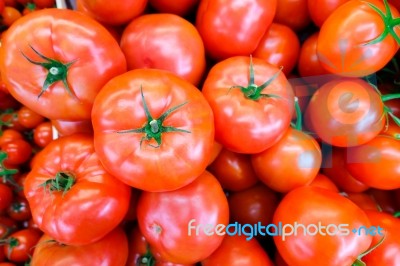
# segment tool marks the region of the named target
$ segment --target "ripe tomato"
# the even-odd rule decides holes
[[[380,135],[363,145],[352,147],[348,149],[348,157],[346,165],[346,168],[352,176],[361,182],[373,188],[389,190],[400,188],[400,170],[399,166],[400,154],[400,140],[394,138],[390,136]]]
[[[323,141],[334,146],[345,147],[355,146],[363,144],[369,141],[379,134],[385,124],[384,107],[380,96],[374,88],[366,82],[360,79],[353,78],[349,79],[344,78],[340,78],[328,82],[321,86],[313,95],[310,101],[305,114],[309,118],[304,121],[310,124],[306,128],[311,128]]]
[[[128,255],[128,243],[126,233],[119,227],[117,227],[100,240],[93,243],[81,246],[65,245],[56,241],[48,235],[44,234],[40,239],[33,253],[32,259],[30,263],[31,266],[52,266],[57,265],[57,263],[72,265],[102,265],[125,266]]]
[[[41,9],[44,8],[48,8],[55,7],[55,0],[32,0],[32,1],[37,7],[37,8]]]
[[[31,209],[27,200],[23,197],[14,197],[13,201],[12,202],[7,209],[7,212],[8,216],[17,221],[24,221],[29,220],[32,216],[32,214]]]
[[[17,112],[18,118],[18,122],[24,127],[28,129],[30,129],[34,128],[46,119],[32,110],[25,106],[22,106]]]
[[[275,17],[274,18],[274,22],[280,23],[288,26],[294,30],[297,31],[301,30],[308,26],[311,22],[308,11],[307,0],[278,0],[277,4],[278,3]]]
[[[337,265],[352,265],[361,253],[367,250],[372,240],[372,236],[361,233],[362,234],[354,233],[350,230],[358,229],[362,226],[366,226],[367,228],[371,225],[365,212],[348,199],[334,192],[321,188],[309,186],[305,186],[293,190],[284,196],[277,208],[273,218],[274,225],[282,224],[282,231],[284,234],[274,236],[274,241],[278,251],[286,262],[290,265],[322,265],[326,266]]]
[[[327,176],[323,174],[319,173],[317,175],[309,185],[323,188],[336,192],[339,192],[339,190],[335,183]]]
[[[283,137],[275,144],[271,147],[260,153],[251,155],[252,164],[258,178],[269,187],[278,192],[286,193],[295,188],[301,186],[310,184],[318,173],[322,162],[322,155],[320,146],[313,137],[299,130],[289,128]]]
[[[246,154],[241,154],[233,152],[223,148],[213,163],[209,165],[208,169],[218,180],[223,188],[230,191],[238,191],[246,189],[251,187],[259,181],[253,168],[251,164],[251,159],[250,155]]]
[[[3,248],[5,253],[8,260],[14,262],[25,262],[29,260],[32,255],[34,251],[35,247],[43,233],[36,229],[30,228],[22,229],[13,233],[6,239],[6,243]]]
[[[56,240],[64,244],[79,245],[92,243],[100,239],[113,230],[123,219],[128,209],[131,189],[116,178],[105,171],[95,152],[92,138],[86,135],[76,134],[71,136],[60,138],[52,142],[37,154],[34,165],[25,180],[24,191],[32,211],[33,219],[40,229]],[[97,221],[94,227],[92,221]]]
[[[13,200],[13,192],[11,188],[8,185],[0,183],[0,212],[2,212],[8,208],[11,204]]]
[[[265,60],[269,63],[277,66],[278,67],[283,67],[282,71],[285,75],[289,75],[295,66],[297,62],[299,54],[300,48],[300,42],[295,32],[289,27],[285,25],[276,23],[272,23],[260,41],[256,49],[252,54],[254,56]]]
[[[200,0],[177,0],[173,1],[167,0],[148,0],[149,4],[155,9],[156,9],[158,13],[170,13],[178,15],[182,17],[184,17],[189,14],[193,11],[195,11],[196,8]]]
[[[0,135],[0,146],[1,146],[6,143],[17,139],[23,139],[23,137],[22,133],[16,130],[12,129],[5,129]]]
[[[139,200],[138,207],[138,223],[141,231],[149,243],[153,254],[162,260],[178,263],[186,264],[195,263],[202,260],[211,255],[220,245],[224,237],[212,231],[210,235],[210,230],[205,230],[204,226],[221,224],[226,226],[229,219],[229,210],[227,200],[221,186],[215,177],[208,172],[205,172],[194,181],[188,185],[177,190],[166,192],[143,192]],[[182,209],[182,202],[185,202],[185,207]]]
[[[349,199],[362,209],[366,211],[367,210],[373,210],[378,211],[379,206],[372,196],[365,192],[352,193],[348,192],[349,193],[345,193],[344,196]]]
[[[195,24],[205,44],[206,53],[213,59],[220,60],[239,55],[246,56],[250,55],[256,48],[259,42],[273,20],[276,10],[278,0],[233,0],[229,1],[221,0],[201,0],[197,11]]]
[[[68,136],[77,133],[82,133],[93,134],[93,130],[92,125],[90,120],[71,121],[57,120],[52,120],[50,125],[54,126],[57,131],[59,136]]]
[[[9,27],[22,17],[22,15],[20,11],[17,8],[9,6],[5,6],[2,12],[1,13],[1,24],[6,26]]]
[[[149,191],[162,191],[173,190],[188,184],[200,175],[207,167],[214,144],[214,124],[212,110],[199,90],[190,83],[167,71],[154,69],[139,69],[130,71],[111,80],[101,91],[96,98],[93,110],[92,122],[94,130],[94,139],[96,150],[105,168],[111,173],[124,182],[138,189]]]
[[[45,121],[38,125],[33,131],[33,140],[35,144],[41,148],[43,148],[49,144],[53,139],[53,132],[52,123],[49,121]]]
[[[350,0],[307,0],[307,4],[310,17],[316,26],[321,27],[326,19],[330,16],[329,15],[341,5],[345,3]]]
[[[80,4],[85,11],[87,12],[94,18],[100,22],[110,25],[122,25],[127,23],[144,12],[145,8],[147,4],[147,0],[117,0],[113,1],[111,6],[109,0],[98,0],[94,1],[90,0],[80,0]]]
[[[0,148],[3,151],[8,155],[7,159],[4,162],[8,164],[15,165],[20,165],[26,162],[31,158],[32,152],[32,148],[31,144],[27,141],[23,139],[14,139],[16,140],[9,141],[1,145]]]
[[[17,221],[8,216],[2,215],[0,217],[0,239],[4,239],[7,238],[7,237],[18,229],[18,226]]]
[[[204,45],[200,35],[196,28],[190,22],[183,18],[173,14],[148,14],[139,17],[131,21],[125,28],[121,37],[120,46],[127,59],[128,69],[147,68],[151,68],[164,69],[172,72],[184,79],[197,86],[202,78],[206,65]]]
[[[126,60],[118,44],[105,28],[95,21],[79,12],[65,9],[48,8],[37,11],[25,16],[8,29],[2,40],[3,49],[1,49],[3,60],[0,61],[0,70],[11,94],[19,101],[35,112],[50,119],[79,120],[90,118],[92,105],[95,97],[103,85],[111,78],[126,71]],[[21,73],[29,73],[29,77],[21,78]]]
[[[214,65],[209,72],[203,85],[202,92],[212,108],[215,120],[216,140],[229,150],[240,153],[259,153],[275,144],[284,134],[290,124],[294,109],[294,100],[293,91],[284,74],[276,67],[261,59],[242,56],[237,56],[222,61]]]
[[[269,266],[274,266],[274,264],[268,256],[266,252],[258,242],[256,239],[247,240],[245,235],[235,235],[233,236],[226,236],[223,241],[220,247],[214,252],[206,259],[201,262],[201,266],[241,266],[246,265]]]
[[[374,73],[383,68],[393,57],[399,49],[400,39],[400,30],[399,23],[394,20],[400,17],[399,13],[394,7],[388,5],[387,0],[370,0],[366,1],[360,0],[352,0],[339,6],[326,20],[320,29],[317,47],[317,52],[323,67],[332,73],[347,76],[357,77],[366,76]]]

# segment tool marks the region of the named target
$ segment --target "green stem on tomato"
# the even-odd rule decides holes
[[[295,129],[299,131],[302,131],[302,114],[301,109],[298,102],[298,97],[295,97],[294,103],[295,107],[296,115],[296,120]]]
[[[59,171],[53,179],[49,179],[44,182],[39,186],[43,186],[46,191],[46,189],[51,192],[57,191],[58,192],[62,192],[63,197],[67,191],[68,192],[71,189],[75,182],[75,178],[73,174],[67,172]]]
[[[147,245],[146,253],[142,256],[139,257],[136,262],[136,266],[154,266],[156,261],[150,250],[149,246]]]

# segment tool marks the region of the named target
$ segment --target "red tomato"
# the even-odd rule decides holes
[[[56,240],[65,244],[78,245],[89,244],[99,240],[114,229],[123,219],[128,209],[131,189],[116,178],[105,171],[95,152],[92,138],[86,135],[76,134],[71,136],[60,138],[50,143],[37,155],[33,168],[26,177],[24,191],[32,211],[33,218],[41,230]],[[95,220],[95,226],[92,225]]]
[[[52,124],[50,121],[46,121],[44,122],[43,122],[36,127],[33,132],[33,140],[35,144],[41,148],[43,148],[49,144],[53,139],[53,131]]]
[[[23,139],[14,139],[16,140],[9,141],[5,143],[0,146],[1,150],[5,152],[8,156],[6,160],[4,162],[8,164],[16,165],[20,165],[26,162],[31,158],[32,152],[32,147],[29,142]]]
[[[229,150],[240,153],[259,153],[272,146],[282,137],[289,126],[294,109],[294,100],[293,91],[284,74],[276,67],[261,59],[237,56],[222,61],[213,66],[209,72],[203,85],[202,91],[213,111],[214,117],[216,140]]]
[[[350,0],[308,0],[307,3],[309,14],[311,19],[314,23],[316,26],[321,27],[325,21],[334,10],[335,10],[341,5],[349,1]]]
[[[386,0],[383,2],[380,0],[352,0],[338,7],[326,20],[321,27],[317,47],[317,52],[323,67],[332,73],[347,76],[357,77],[366,76],[374,73],[383,68],[393,57],[399,49],[400,37],[400,28],[397,21],[396,24],[393,19],[398,19],[400,15],[396,8],[390,7],[390,15],[385,7],[388,5]],[[387,19],[392,19],[392,25],[386,24]]]
[[[377,91],[368,83],[360,79],[352,79],[340,78],[328,82],[321,86],[313,95],[310,101],[305,114],[309,118],[305,120],[307,127],[312,129],[323,141],[334,146],[345,147],[355,146],[363,144],[369,141],[379,134],[385,125],[385,121],[383,103]]]
[[[7,212],[8,216],[17,221],[24,221],[29,220],[32,216],[31,208],[30,207],[28,202],[25,198],[21,197],[14,197],[14,199],[9,207],[8,206]]]
[[[211,156],[210,155],[209,165],[217,158],[221,151],[222,151],[223,147],[221,144],[216,141],[214,141],[214,143]]]
[[[346,165],[346,168],[352,176],[361,182],[369,186],[374,188],[388,190],[400,188],[400,170],[399,166],[400,154],[400,140],[394,138],[389,136],[379,135],[364,145],[348,148],[348,157]]]
[[[36,229],[30,228],[28,229],[24,229],[17,231],[9,236],[6,241],[7,243],[4,247],[4,252],[6,255],[7,259],[13,262],[25,262],[29,260],[33,253],[35,249],[35,247],[43,233]]]
[[[68,136],[77,133],[82,133],[93,134],[93,130],[91,120],[71,121],[56,120],[52,120],[51,122],[52,126],[54,126],[57,131],[59,136]]]
[[[13,141],[17,139],[23,139],[23,137],[22,133],[16,130],[12,129],[5,129],[0,135],[0,146],[8,142]]]
[[[25,106],[22,106],[18,111],[17,113],[18,117],[18,122],[24,127],[28,129],[30,129],[34,128],[42,122],[43,122],[45,118],[32,110]]]
[[[362,209],[365,210],[371,210],[378,211],[379,207],[378,203],[376,202],[372,196],[365,192],[351,193],[349,192],[344,194],[344,196],[351,200],[353,202]]]
[[[6,5],[1,13],[1,24],[6,26],[9,27],[22,17],[22,15],[20,11],[16,8],[11,6]],[[3,37],[2,38],[3,40]]]
[[[194,181],[188,185],[177,190],[166,192],[143,192],[139,200],[138,207],[138,222],[140,229],[152,248],[152,253],[161,260],[184,264],[195,263],[204,259],[211,255],[221,244],[223,237],[212,230],[210,235],[210,229],[204,228],[210,225],[215,225],[226,226],[229,219],[229,212],[227,200],[221,186],[215,177],[208,172],[205,172]],[[183,201],[185,204],[184,208],[182,205]]]
[[[168,70],[195,85],[198,85],[205,71],[206,64],[204,46],[201,36],[193,24],[183,18],[173,14],[147,14],[139,17],[131,21],[125,28],[122,35],[120,45],[127,59],[128,69],[147,68],[154,68]]]
[[[158,13],[170,13],[178,15],[182,17],[183,17],[189,14],[193,11],[194,11],[198,4],[200,0],[176,0],[172,1],[168,0],[148,0],[149,4],[155,9],[156,9]]]
[[[311,21],[309,16],[308,9],[307,0],[278,0],[277,3],[278,3],[275,17],[274,18],[274,22],[280,23],[288,26],[294,30],[298,31],[303,29],[309,25]]]
[[[299,130],[289,128],[283,137],[275,144],[271,147],[260,153],[252,155],[252,164],[258,178],[269,187],[274,190],[282,193],[286,193],[295,188],[311,183],[318,173],[322,162],[322,155],[320,146],[313,137]]]
[[[319,187],[330,190],[334,192],[339,192],[339,190],[335,183],[328,177],[326,175],[319,173],[317,175],[309,185]]]
[[[55,7],[56,3],[55,0],[32,0],[32,1],[37,7],[37,8],[41,9],[44,8],[48,8]]]
[[[10,109],[17,109],[19,108],[21,104],[11,95],[7,92],[9,91],[5,92],[0,90],[0,111]],[[0,87],[4,85],[5,86],[3,82],[1,82]]]
[[[207,168],[214,142],[214,126],[212,110],[199,90],[190,83],[167,71],[154,69],[138,69],[130,71],[111,80],[99,93],[94,104],[92,122],[94,130],[94,139],[96,151],[104,166],[108,171],[124,182],[135,188],[148,191],[162,191],[173,190],[187,185],[199,176]]]
[[[223,241],[220,247],[214,252],[206,259],[201,262],[201,266],[241,266],[246,265],[269,266],[274,266],[274,264],[268,256],[266,252],[258,242],[254,239],[247,240],[244,235],[239,236],[235,235],[233,236],[226,236]]]
[[[37,11],[25,16],[8,29],[2,40],[2,55],[4,59],[0,61],[0,71],[4,76],[7,87],[12,95],[19,101],[35,112],[50,119],[76,120],[89,119],[94,98],[105,83],[111,78],[126,71],[126,60],[117,42],[106,29],[97,22],[79,12],[66,9],[47,8]],[[29,73],[29,76],[21,77],[21,73]]]
[[[17,230],[18,226],[17,221],[8,216],[1,215],[0,218],[0,239],[4,239]]]
[[[380,243],[379,246],[370,253],[363,256],[361,260],[368,265],[380,266],[395,265],[400,265],[400,233],[399,229],[400,225],[400,220],[387,213],[375,211],[367,211],[366,213],[372,225],[382,228],[382,233],[384,236],[383,242]],[[383,236],[376,233],[371,244],[371,247],[375,246],[382,240]]]
[[[41,237],[34,251],[30,265],[33,266],[53,266],[58,262],[65,265],[65,263],[69,265],[102,265],[125,266],[128,255],[128,244],[127,237],[123,230],[119,227],[118,227],[99,240],[93,243],[81,246],[66,245],[59,243],[49,236],[45,234]]]
[[[141,15],[144,11],[147,4],[147,0],[114,0],[111,5],[108,0],[98,0],[94,1],[90,0],[80,0],[80,3],[87,12],[93,17],[100,22],[111,25],[122,25],[127,23],[137,16]]]
[[[369,197],[373,198],[380,210],[384,212],[391,213],[395,213],[398,209],[398,207],[394,199],[395,199],[395,190],[383,190],[371,188],[366,192],[371,196]]]
[[[195,24],[205,44],[206,53],[213,59],[220,60],[239,55],[246,56],[250,55],[256,48],[259,42],[271,23],[275,14],[278,0],[233,0],[229,1],[221,0],[201,0],[197,11]]]
[[[278,67],[283,67],[282,71],[285,75],[289,75],[295,66],[297,62],[299,54],[300,48],[300,42],[295,32],[289,27],[285,25],[276,23],[272,23],[260,41],[256,49],[252,54],[254,56],[265,60],[269,63],[277,66]]]
[[[258,178],[251,164],[251,159],[250,155],[246,154],[241,154],[233,152],[223,148],[213,163],[209,165],[208,169],[218,180],[223,188],[230,191],[240,191],[251,187],[258,182]]]
[[[277,208],[273,219],[273,223],[278,229],[278,223],[282,224],[282,234],[278,234],[273,237],[278,251],[286,262],[290,265],[322,265],[326,266],[337,265],[351,265],[358,257],[363,252],[368,249],[372,240],[372,236],[362,233],[358,234],[364,225],[367,229],[371,225],[365,212],[348,199],[334,192],[321,188],[309,186],[305,186],[293,190],[284,196]],[[350,230],[354,229],[359,230],[354,233]]]
[[[1,14],[4,10],[5,6],[5,1],[4,0],[0,0],[0,12]]]
[[[396,8],[397,8],[398,11],[400,11],[400,2],[395,0],[389,0],[390,5],[391,4]]]
[[[2,212],[8,208],[11,204],[13,200],[13,192],[11,188],[7,185],[0,183],[0,212]]]
[[[369,186],[361,182],[353,177],[346,168],[347,156],[348,153],[345,149],[336,147],[332,147],[331,150],[324,152],[323,162],[321,168],[321,172],[326,175],[337,185],[339,189],[345,192],[362,192],[368,189]]]

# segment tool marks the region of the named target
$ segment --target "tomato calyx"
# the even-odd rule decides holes
[[[5,184],[9,184],[15,187],[17,193],[23,189],[15,180],[13,176],[18,173],[18,170],[16,169],[9,169],[4,165],[4,161],[6,160],[8,156],[6,152],[2,151],[0,151],[0,177],[2,178],[2,182]]]
[[[389,107],[386,105],[384,105],[384,112],[386,117],[387,118],[390,116],[392,118],[396,125],[400,126],[400,118],[399,118],[393,114],[393,112],[390,107]],[[400,98],[400,93],[397,93],[393,94],[381,95],[381,99],[383,103],[384,102],[391,100]],[[386,120],[388,124],[388,119],[387,119]]]
[[[7,127],[11,125],[14,118],[16,118],[17,115],[13,109],[7,109],[3,111],[2,111],[0,115],[0,136],[1,136],[3,132],[2,131],[3,126],[5,126]],[[12,114],[11,115],[11,116],[8,115]],[[8,116],[10,117],[7,117]]]
[[[396,218],[400,218],[400,211],[398,211],[394,213],[393,216]]]
[[[384,14],[379,8],[372,4],[367,2],[367,3],[373,10],[377,12],[384,22],[385,26],[384,30],[379,36],[363,45],[370,45],[378,43],[382,41],[390,34],[396,41],[400,46],[400,38],[396,33],[394,30],[395,27],[400,26],[400,18],[393,18],[392,11],[391,13],[390,7],[387,0],[384,0],[385,12]]]
[[[358,257],[355,262],[353,262],[352,266],[366,266],[366,263],[362,261],[362,258],[367,255],[373,251],[381,245],[385,239],[385,234],[379,241],[378,243],[377,243],[373,246],[358,256]]]
[[[156,261],[150,250],[148,245],[147,244],[147,249],[145,254],[137,259],[136,264],[138,266],[154,266],[156,262]]]
[[[56,174],[55,178],[46,180],[46,181],[39,186],[44,186],[45,192],[47,189],[50,193],[55,191],[60,192],[62,192],[62,196],[64,196],[66,192],[68,192],[72,187],[75,183],[75,177],[70,173],[61,171]]]
[[[149,141],[154,140],[158,143],[155,145],[149,144],[149,146],[156,148],[160,147],[162,143],[162,133],[175,132],[191,133],[190,131],[170,126],[164,126],[163,123],[168,116],[172,113],[186,104],[188,103],[186,102],[178,105],[171,108],[166,111],[158,118],[154,118],[150,113],[148,106],[144,97],[142,87],[140,90],[144,109],[147,120],[146,124],[141,128],[136,129],[120,130],[116,133],[143,133],[145,134],[140,141],[140,147],[143,141]]]
[[[65,64],[59,61],[50,58],[45,56],[30,45],[29,45],[32,50],[40,57],[45,60],[42,62],[35,61],[26,56],[22,51],[21,53],[26,60],[33,64],[41,66],[49,71],[43,85],[41,91],[37,97],[39,99],[46,90],[53,84],[59,81],[63,83],[66,90],[70,96],[76,98],[76,97],[72,92],[68,85],[67,78],[68,70],[70,67],[76,60],[66,63]]]
[[[283,67],[280,67],[279,71],[276,73],[270,78],[265,82],[262,85],[258,86],[255,84],[254,75],[254,69],[252,60],[252,56],[250,56],[249,73],[249,82],[247,86],[247,87],[242,86],[238,85],[235,85],[230,88],[229,91],[234,88],[236,88],[240,89],[246,98],[252,100],[256,101],[260,99],[261,98],[279,98],[279,96],[272,94],[266,94],[262,93],[264,89],[272,83],[279,75],[282,71]]]
[[[8,245],[9,247],[7,251],[7,256],[10,257],[13,249],[16,247],[18,247],[20,243],[18,239],[14,237],[8,237],[10,238],[0,240],[0,245]]]

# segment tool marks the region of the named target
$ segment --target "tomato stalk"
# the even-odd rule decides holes
[[[11,237],[9,238],[0,240],[0,245],[9,245],[8,251],[7,252],[7,256],[10,257],[12,250],[20,244],[19,240],[17,238]]]
[[[40,57],[46,61],[42,62],[35,61],[31,59],[22,52],[23,57],[31,63],[37,65],[41,66],[49,71],[43,85],[41,91],[37,97],[39,99],[46,90],[53,84],[61,80],[66,90],[72,97],[77,98],[73,94],[68,84],[67,79],[68,70],[70,67],[76,60],[65,64],[58,61],[45,56],[38,51],[30,45],[29,45],[32,50]]]
[[[43,186],[45,190],[47,189],[51,192],[56,191],[61,192],[62,190],[63,194],[62,195],[64,196],[66,192],[70,190],[74,184],[75,183],[75,179],[73,175],[70,173],[61,171],[56,174],[55,178],[46,180],[46,181],[39,186]]]
[[[140,146],[143,141],[147,141],[154,140],[157,142],[157,146],[149,144],[151,146],[157,148],[161,146],[162,142],[162,137],[161,139],[163,133],[172,132],[177,132],[190,133],[190,131],[169,126],[164,126],[163,123],[168,116],[172,113],[186,104],[188,103],[186,102],[178,105],[171,108],[166,111],[157,119],[153,118],[150,112],[144,96],[142,88],[140,90],[144,109],[147,120],[146,124],[141,128],[135,129],[121,130],[116,133],[145,133],[140,142]]]
[[[0,136],[1,136],[3,132],[2,131],[2,127],[5,126],[10,126],[14,117],[18,115],[13,111],[15,110],[12,109],[7,109],[3,111],[2,112],[0,116]],[[11,116],[6,120],[4,120],[4,116],[8,115],[9,114],[13,114],[13,116]]]
[[[145,254],[137,259],[136,265],[139,266],[154,266],[156,261],[151,252],[148,246],[147,245],[147,250]]]
[[[9,169],[4,165],[4,161],[7,159],[8,155],[4,151],[0,151],[0,175],[2,178],[3,183],[7,183],[15,187],[17,191],[17,192],[23,189],[14,179],[13,175],[19,172],[18,171],[17,169]]]
[[[391,12],[389,4],[387,0],[384,0],[385,12],[384,14],[379,8],[378,8],[374,5],[370,3],[367,3],[370,7],[376,11],[382,19],[384,21],[385,27],[384,31],[376,38],[366,43],[365,45],[370,45],[378,43],[382,41],[390,34],[396,41],[400,46],[400,38],[396,33],[393,28],[400,26],[400,18],[393,18],[392,12]]]
[[[397,218],[400,218],[400,211],[398,211],[394,213],[393,216]]]
[[[362,261],[362,258],[367,255],[373,251],[382,244],[385,238],[385,236],[383,236],[379,241],[379,242],[370,248],[366,251],[359,255],[356,261],[354,262],[353,262],[352,266],[366,266],[366,263]]]
[[[268,86],[279,76],[281,72],[283,67],[280,67],[279,71],[276,73],[269,79],[264,83],[258,87],[255,83],[254,73],[254,69],[252,60],[252,56],[250,56],[249,75],[249,82],[247,86],[247,87],[236,85],[233,86],[229,89],[236,88],[240,89],[246,98],[256,101],[260,99],[261,98],[280,98],[276,95],[272,94],[263,94],[262,91]]]

